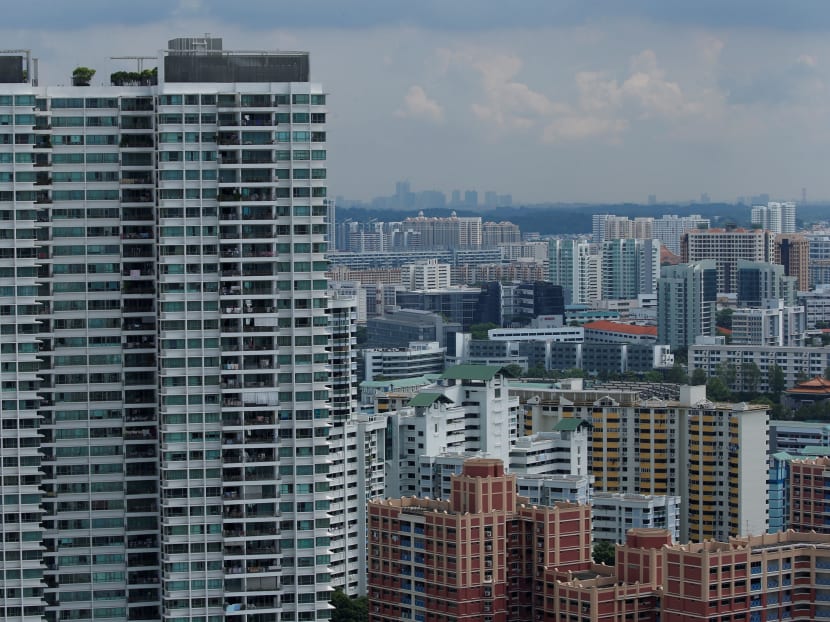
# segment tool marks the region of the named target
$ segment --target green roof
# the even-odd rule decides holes
[[[361,381],[360,386],[368,388],[382,388],[386,387],[397,388],[402,388],[427,385],[433,383],[433,379],[429,378],[426,376],[420,376],[418,377],[398,379],[367,381]]]
[[[588,422],[578,417],[566,417],[559,420],[554,427],[554,431],[575,431],[583,425],[587,426],[591,425]]]
[[[407,406],[418,407],[429,407],[437,401],[448,403],[452,401],[441,393],[421,392],[416,395],[408,402]]]
[[[830,456],[830,447],[824,446],[818,446],[815,445],[811,446],[807,446],[803,449],[802,453],[803,455],[818,456]]]
[[[470,364],[461,364],[446,369],[442,377],[448,379],[473,380],[479,380],[483,381],[490,380],[498,373],[502,371],[503,366],[494,366]]]

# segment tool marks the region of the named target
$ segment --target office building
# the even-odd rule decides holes
[[[715,261],[717,272],[717,293],[737,293],[737,262],[742,259],[750,261],[771,263],[775,255],[775,234],[761,229],[747,230],[739,229],[711,229],[688,231],[681,237],[681,258],[684,263],[695,262],[710,259]]]
[[[737,263],[737,301],[739,306],[752,307],[763,307],[767,299],[781,299],[788,305],[794,305],[797,297],[796,278],[785,276],[783,266],[766,262],[747,261],[739,259]]]
[[[397,309],[381,316],[368,318],[367,323],[367,335],[369,346],[376,348],[398,348],[413,342],[437,342],[442,346],[446,346],[448,334],[461,331],[461,324],[445,321],[441,315],[427,311],[415,309]]]
[[[406,348],[368,349],[363,350],[362,354],[364,361],[364,378],[370,381],[378,378],[389,379],[415,378],[431,373],[440,374],[444,369],[444,361],[446,348],[440,347],[437,341],[429,342],[411,342]]]
[[[464,330],[468,330],[473,323],[480,292],[478,288],[456,287],[449,287],[441,289],[413,291],[398,291],[396,297],[397,305],[406,310],[418,310],[431,312],[437,314],[451,322],[460,324]]]
[[[9,620],[123,619],[207,620],[326,619],[331,585],[357,592],[357,514],[345,506],[332,510],[331,488],[352,484],[329,482],[331,435],[339,433],[332,406],[347,418],[350,398],[333,406],[329,367],[342,365],[348,383],[352,365],[332,354],[333,309],[327,295],[326,93],[310,79],[307,53],[226,52],[217,38],[174,39],[159,57],[157,76],[114,77],[112,86],[36,87],[35,67],[7,54],[1,71],[0,212],[14,234],[0,238],[3,376],[4,499],[5,534],[0,617]],[[331,553],[348,540],[348,553],[338,560]],[[357,504],[349,491],[344,503]]]
[[[676,349],[689,347],[699,335],[714,335],[716,327],[717,274],[714,260],[705,260],[700,262],[663,267],[657,290],[658,306],[657,324],[658,330],[657,340]]]

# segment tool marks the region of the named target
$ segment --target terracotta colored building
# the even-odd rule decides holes
[[[545,507],[528,506],[515,492],[515,476],[505,474],[500,460],[476,458],[466,462],[462,474],[453,477],[452,497],[449,502],[412,498],[372,501],[369,505],[369,622],[458,622],[464,620],[487,622],[706,622],[787,620],[802,621],[830,620],[830,534],[786,532],[685,545],[672,544],[669,531],[657,529],[637,529],[629,531],[626,544],[617,546],[614,568],[590,562],[590,518],[588,506],[567,504]]]
[[[830,457],[817,457],[812,459],[794,460],[790,462],[790,525],[792,529],[800,531],[813,531],[824,534],[830,534],[830,469]]]
[[[529,506],[516,494],[516,475],[506,475],[501,460],[477,458],[466,461],[461,475],[453,476],[451,500],[445,501],[411,498],[369,502],[369,576],[370,622],[414,619],[418,622],[453,622],[465,620],[480,622],[506,622],[510,620],[533,620],[541,601],[536,585],[542,585],[549,570],[583,572],[592,569],[589,506],[563,503],[552,507]]]

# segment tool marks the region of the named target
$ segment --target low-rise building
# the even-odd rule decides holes
[[[411,342],[407,348],[399,348],[367,349],[363,351],[364,369],[364,376],[366,380],[374,380],[379,377],[390,379],[416,378],[428,374],[439,374],[443,371],[446,348],[440,347],[437,341]]]

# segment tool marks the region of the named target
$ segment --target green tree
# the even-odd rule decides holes
[[[716,324],[718,327],[725,328],[731,330],[732,326],[732,317],[734,313],[734,309],[730,308],[725,308],[718,311],[716,315]]]
[[[481,340],[485,340],[489,339],[488,331],[491,329],[498,328],[496,324],[488,322],[489,323],[482,323],[474,324],[470,326],[470,330],[473,339]]]
[[[670,383],[683,384],[688,383],[688,376],[686,370],[682,365],[675,363],[674,367],[665,370],[665,381]]]
[[[769,390],[776,400],[780,398],[780,395],[786,387],[786,381],[783,369],[777,365],[773,364],[769,369],[768,374],[768,381]]]
[[[757,364],[752,361],[741,363],[741,378],[742,390],[747,393],[756,393],[760,384],[761,376],[761,371]]]
[[[705,370],[701,368],[697,368],[692,371],[690,382],[691,384],[697,386],[706,384],[707,380],[707,376]]]
[[[643,376],[643,380],[647,382],[658,383],[663,381],[663,375],[659,372],[655,370],[650,370],[652,371],[645,372]]]
[[[737,374],[736,366],[730,362],[722,362],[717,366],[716,371],[717,376],[719,377],[730,391],[734,390]]]
[[[528,369],[527,374],[526,372],[527,377],[536,378],[545,378],[549,376],[549,372],[541,365],[537,365]]]
[[[564,372],[564,378],[585,378],[585,373],[582,369],[578,368],[572,368]]]
[[[602,564],[611,565],[615,564],[615,557],[616,549],[613,543],[606,541],[597,541],[594,545],[592,555],[594,562]]]
[[[719,401],[727,401],[731,396],[730,391],[723,379],[719,376],[716,376],[709,379],[706,384],[707,388],[707,397],[712,400]]]
[[[330,602],[334,608],[331,618],[332,622],[366,622],[368,619],[368,600],[366,596],[355,598],[351,598],[346,595],[338,588],[332,594]]]
[[[503,368],[505,373],[508,377],[517,378],[523,377],[525,374],[524,368],[517,364],[513,363],[513,364],[508,365]]]
[[[86,67],[78,66],[73,71],[72,75],[73,85],[78,86],[89,86],[90,82],[95,74],[97,70]]]

